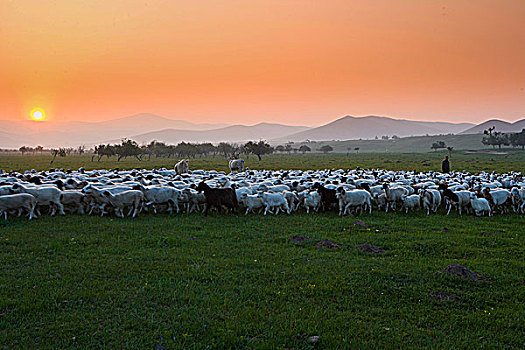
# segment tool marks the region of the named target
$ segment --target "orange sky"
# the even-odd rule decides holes
[[[0,119],[27,120],[31,108],[40,107],[46,111],[48,120],[104,120],[145,112],[196,122],[256,123],[262,121],[319,126],[342,115],[386,115],[406,119],[480,122],[493,116],[512,121],[525,117],[525,0],[378,1],[325,0],[155,1],[1,0],[0,5]]]

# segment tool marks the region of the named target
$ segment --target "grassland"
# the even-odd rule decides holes
[[[352,169],[357,167],[366,168],[379,168],[393,170],[413,170],[424,171],[441,169],[441,161],[448,152],[439,152],[415,153],[335,153],[323,154],[319,153],[307,154],[276,154],[263,156],[262,161],[258,161],[256,156],[242,157],[250,169],[328,169],[335,168]],[[153,157],[140,161],[132,157],[117,162],[116,157],[104,158],[99,162],[91,160],[91,155],[73,155],[62,158],[57,157],[53,165],[49,165],[52,157],[48,154],[38,155],[0,154],[0,169],[22,171],[30,169],[47,170],[51,168],[76,169],[83,167],[87,169],[113,169],[117,167],[121,169],[147,169],[164,167],[172,169],[178,159]],[[481,153],[473,154],[462,151],[452,152],[451,165],[453,170],[476,172],[485,171],[495,171],[500,172],[525,170],[525,151],[510,151],[506,154],[485,154]],[[201,158],[190,159],[190,169],[212,169],[228,171],[228,162],[223,156],[210,156]]]
[[[375,213],[358,218],[370,226],[353,225],[355,218],[339,218],[333,213],[310,215],[296,213],[289,216],[220,216],[215,213],[206,218],[199,214],[170,216],[141,214],[136,220],[85,216],[41,217],[31,222],[16,218],[0,224],[0,344],[6,348],[165,348],[294,348],[298,349],[369,348],[524,348],[525,318],[525,216],[511,215],[482,218],[453,215],[393,214]],[[443,154],[408,155],[395,153],[390,159],[383,155],[346,155],[276,156],[263,158],[261,168],[335,167],[339,168],[389,166],[394,169],[427,161],[436,169]],[[518,152],[502,160],[491,155],[454,155],[455,164],[464,164],[470,171],[485,165],[488,171],[510,169],[524,163]],[[474,282],[439,273],[452,262],[463,265],[487,277],[488,281]],[[19,157],[15,159],[0,158],[3,165],[48,169],[43,158]],[[386,248],[385,254],[369,255],[354,249],[363,242]],[[224,167],[224,159],[195,159],[195,167]],[[89,167],[82,158],[66,157],[60,167]],[[318,249],[315,245],[324,238],[341,245],[339,249]],[[288,238],[298,234],[310,237],[309,241],[294,243]],[[139,162],[130,160],[118,165],[122,168],[137,167]],[[154,166],[171,166],[163,159],[149,162]],[[433,292],[446,293],[443,301],[431,296]],[[114,167],[116,163],[106,162],[93,167]],[[309,342],[309,336],[320,336],[316,343]],[[249,159],[253,169],[257,161]]]

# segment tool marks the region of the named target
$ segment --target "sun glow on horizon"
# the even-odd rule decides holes
[[[31,111],[31,118],[36,121],[43,121],[45,118],[45,113],[42,109],[36,108]]]

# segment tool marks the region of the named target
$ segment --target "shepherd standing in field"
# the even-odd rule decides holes
[[[450,167],[449,158],[450,157],[446,156],[442,163],[442,172],[445,173],[449,173],[450,171]]]

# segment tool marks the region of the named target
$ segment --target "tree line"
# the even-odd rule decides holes
[[[483,137],[482,142],[484,145],[491,146],[495,149],[497,145],[500,150],[502,145],[507,146],[520,147],[525,151],[525,128],[519,133],[507,133],[499,132],[495,131],[495,127],[492,127],[484,131],[485,136]]]
[[[238,158],[241,154],[257,156],[260,161],[263,155],[273,153],[275,149],[266,142],[262,140],[258,141],[250,141],[244,144],[239,144],[222,142],[215,146],[211,143],[195,143],[181,142],[176,145],[172,145],[157,141],[151,141],[149,144],[140,146],[137,142],[129,139],[125,139],[119,144],[103,144],[95,146],[92,158],[93,162],[97,157],[97,163],[104,157],[108,157],[116,156],[119,162],[122,158],[133,157],[141,161],[146,158],[149,160],[153,156],[156,158],[162,157],[171,158],[188,158],[205,157],[211,155],[215,156],[218,155],[228,158]]]

